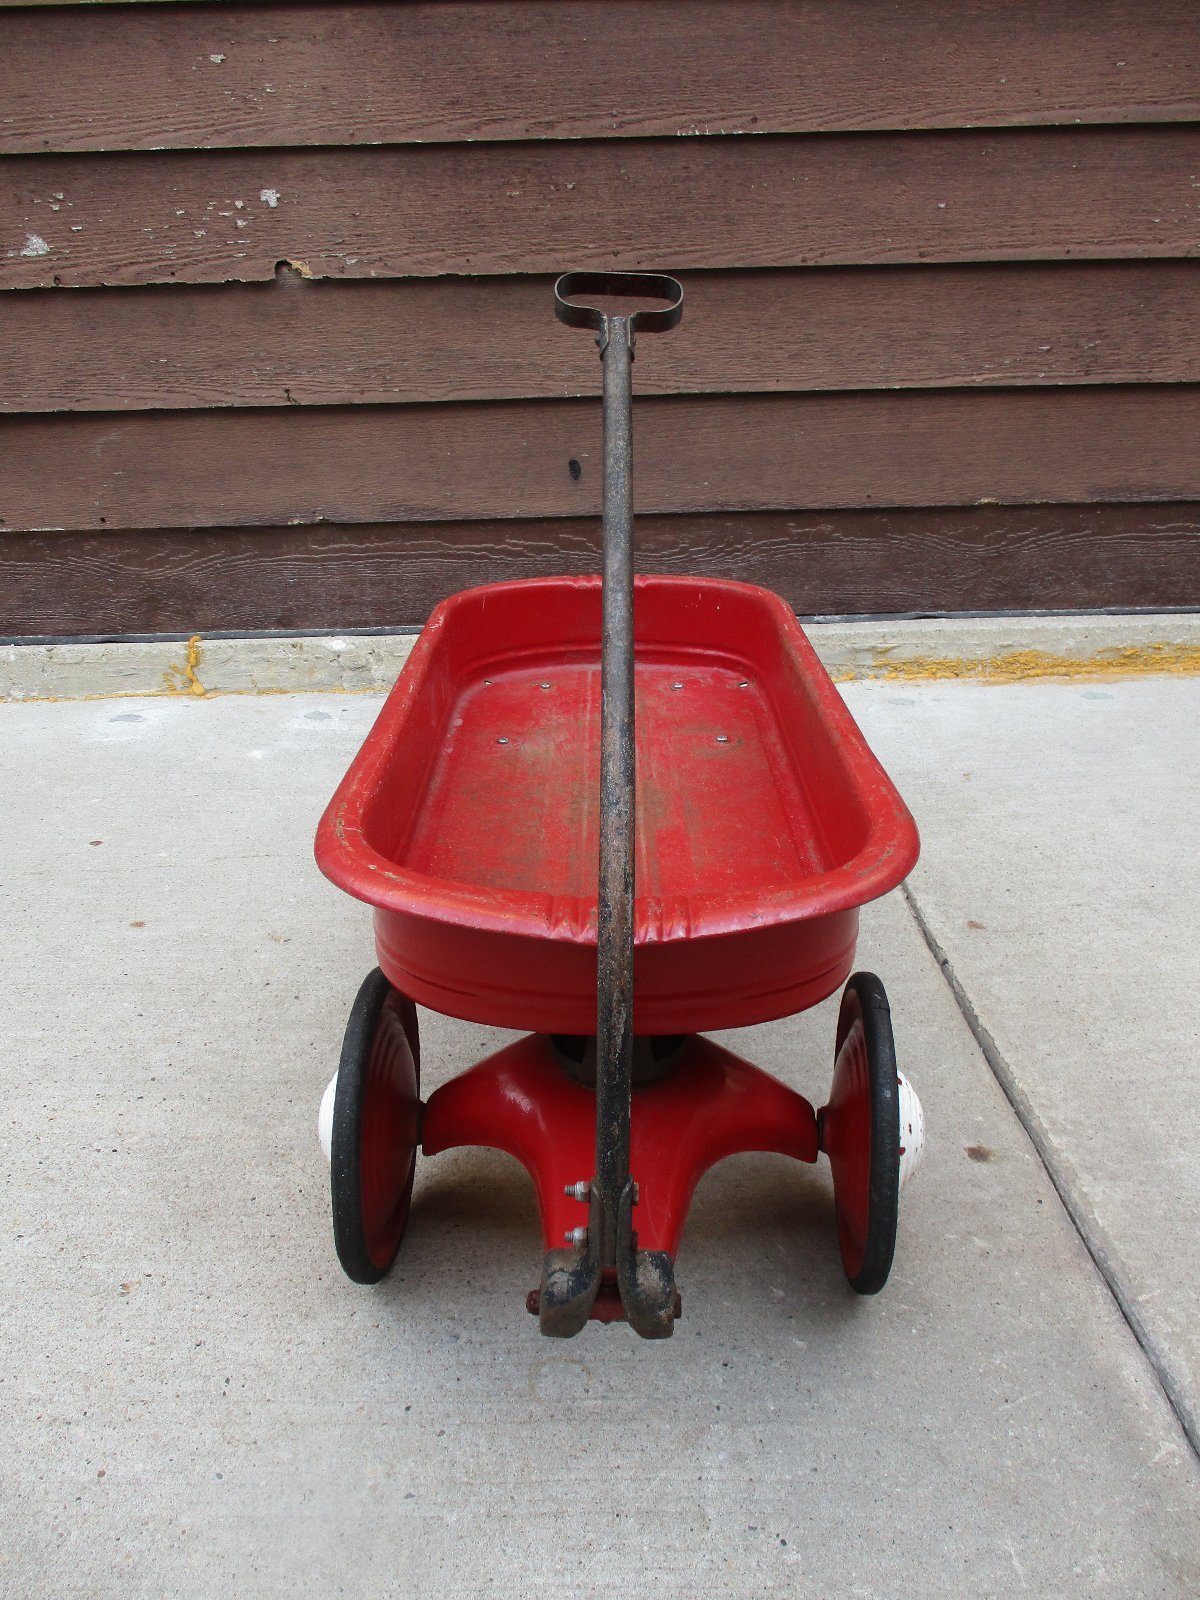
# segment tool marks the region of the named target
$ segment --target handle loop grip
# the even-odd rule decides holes
[[[559,320],[569,326],[589,328],[603,333],[608,314],[596,306],[576,304],[570,297],[611,295],[652,297],[668,301],[664,308],[635,311],[627,317],[631,332],[661,332],[674,328],[680,321],[682,314],[683,288],[676,278],[663,274],[591,271],[567,272],[558,278],[554,286],[555,313]]]

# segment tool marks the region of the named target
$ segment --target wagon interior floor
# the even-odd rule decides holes
[[[444,741],[402,856],[406,867],[460,883],[584,898],[594,897],[598,855],[600,676],[598,664],[556,660],[469,681],[449,713]],[[786,886],[825,871],[832,865],[819,820],[765,694],[745,675],[699,658],[687,664],[639,662],[636,673],[637,779],[637,891],[640,898],[736,893]]]

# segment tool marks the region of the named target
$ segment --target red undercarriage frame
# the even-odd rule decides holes
[[[703,1037],[687,1036],[677,1064],[663,1080],[633,1089],[629,1171],[638,1184],[636,1248],[665,1251],[675,1259],[695,1186],[707,1170],[725,1157],[745,1151],[772,1152],[815,1163],[820,1148],[817,1116],[811,1104],[794,1090]],[[460,1146],[488,1146],[514,1155],[530,1173],[537,1195],[546,1250],[562,1247],[571,1230],[587,1223],[588,1204],[565,1191],[592,1176],[595,1157],[595,1093],[568,1075],[549,1037],[533,1034],[504,1049],[435,1091],[424,1109],[421,1146],[427,1156]],[[621,1320],[624,1313],[613,1275],[607,1277],[591,1313],[595,1321]]]

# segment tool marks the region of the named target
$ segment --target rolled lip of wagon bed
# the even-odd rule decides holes
[[[478,887],[416,873],[382,857],[367,844],[360,825],[345,818],[353,800],[336,796],[319,824],[315,852],[319,869],[342,890],[378,909],[480,930],[595,945],[596,939],[595,899]],[[795,886],[736,894],[673,897],[639,896],[635,903],[636,940],[641,944],[710,937],[812,919],[862,906],[894,889],[911,872],[920,848],[915,822],[897,796],[890,831],[874,824],[862,850],[849,862]]]

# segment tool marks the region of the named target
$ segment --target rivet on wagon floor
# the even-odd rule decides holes
[[[509,739],[504,736],[498,737],[496,742],[501,745],[506,745],[509,743]]]
[[[681,681],[676,681],[671,684],[671,690],[681,690],[684,686]]]
[[[716,737],[716,742],[721,743],[729,743],[729,736],[724,734],[718,734]]]
[[[543,690],[547,690],[551,689],[552,685],[548,682],[539,682],[539,688]]]
[[[750,686],[750,680],[740,680],[738,687],[741,688],[745,688]]]

